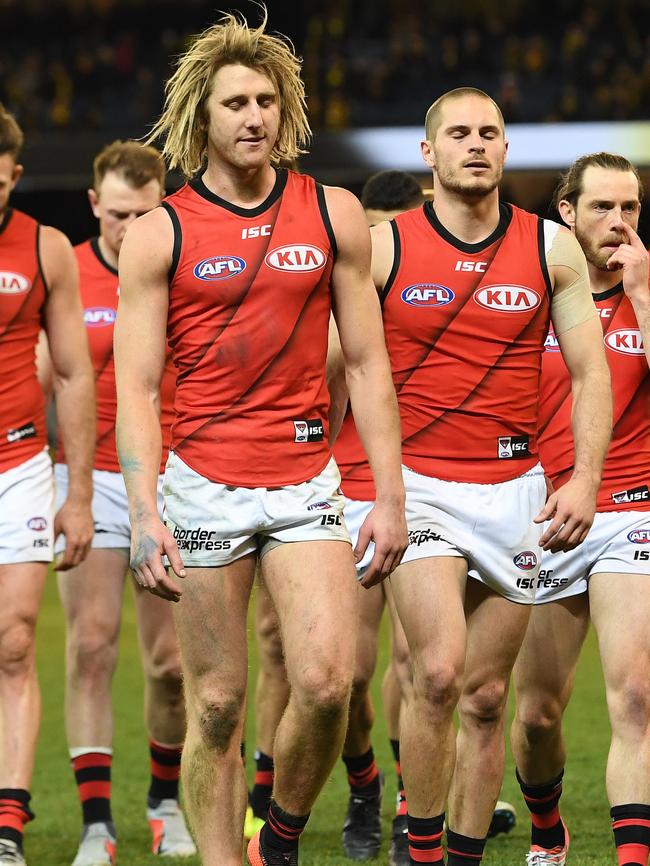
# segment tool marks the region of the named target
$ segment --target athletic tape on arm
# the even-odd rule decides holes
[[[547,264],[549,268],[560,267],[566,270],[561,275],[562,279],[559,287],[557,275],[551,305],[551,317],[556,335],[561,334],[598,315],[591,292],[587,264],[584,254],[578,242],[571,233],[560,229],[555,231],[546,252]]]

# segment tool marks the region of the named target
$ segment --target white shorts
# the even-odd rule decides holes
[[[344,497],[344,511],[345,519],[350,536],[353,548],[355,548],[358,540],[360,530],[363,523],[375,504],[373,501],[364,501],[354,500]],[[374,542],[371,541],[368,546],[361,560],[356,564],[357,576],[358,580],[362,579],[374,555],[375,549]]]
[[[534,603],[536,580],[542,553],[538,543],[542,533],[542,526],[532,522],[546,501],[546,486],[542,469],[539,464],[523,475],[503,483],[487,484],[452,482],[421,475],[405,467],[403,471],[406,493],[406,516],[409,535],[409,546],[402,560],[402,564],[425,558],[448,556],[465,558],[468,563],[468,575],[511,601],[527,604]]]
[[[93,469],[93,490],[92,511],[94,522],[94,535],[91,546],[94,549],[114,548],[129,550],[130,546],[131,530],[129,521],[127,492],[122,474],[117,472]],[[57,508],[61,507],[67,496],[68,486],[68,465],[56,463],[55,467],[56,493]],[[163,502],[162,497],[162,474],[158,480],[158,508],[162,519]],[[62,552],[65,548],[65,537],[60,535],[56,543],[56,553]]]
[[[596,512],[593,524],[584,542],[572,551],[555,553],[543,551],[541,569],[537,582],[536,603],[556,601],[586,592],[590,575],[601,573],[614,573],[650,575],[650,511],[626,511],[622,512]]]
[[[51,459],[44,450],[25,462],[0,474],[0,564],[7,564],[27,562],[51,562],[53,557],[54,487]]]
[[[309,481],[280,488],[247,488],[230,486],[211,481],[193,470],[171,451],[164,476],[165,523],[175,537],[183,563],[191,567],[220,567],[251,553],[261,556],[282,543],[321,540],[351,541],[343,515],[344,499],[339,489],[340,475],[333,457],[321,473]]]

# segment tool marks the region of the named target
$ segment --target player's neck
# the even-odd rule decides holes
[[[253,169],[242,169],[210,159],[206,170],[201,179],[209,191],[232,204],[246,208],[253,208],[264,202],[271,192],[276,182],[276,173],[270,164]]]
[[[438,218],[444,227],[455,237],[462,242],[470,244],[479,243],[489,237],[497,229],[500,219],[498,189],[480,199],[465,197],[437,186],[434,193],[433,207]]]
[[[622,271],[618,270],[610,271],[604,271],[599,269],[588,263],[588,269],[592,294],[597,295],[601,294],[610,290],[620,282],[622,278]]]
[[[114,252],[108,245],[104,237],[100,235],[98,239],[98,244],[103,260],[111,267],[117,270],[118,268],[118,253]]]

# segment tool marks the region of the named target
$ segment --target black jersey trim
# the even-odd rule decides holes
[[[41,245],[41,230],[42,226],[37,222],[36,235],[36,254],[38,270],[43,283],[46,295],[49,295],[49,286],[46,279],[42,261],[40,245]]]
[[[606,300],[620,293],[624,290],[623,283],[622,281],[610,289],[600,293],[592,293],[593,300],[596,302],[599,301]]]
[[[394,248],[393,249],[393,262],[392,267],[386,282],[380,294],[380,304],[383,306],[394,283],[401,264],[401,239],[396,222],[393,218],[389,223],[392,231]]]
[[[239,216],[253,218],[258,217],[269,209],[282,194],[287,183],[288,173],[285,168],[276,168],[276,180],[270,193],[262,203],[253,208],[244,208],[227,201],[209,190],[200,176],[194,176],[187,184],[199,195],[208,201],[221,207]]]
[[[547,264],[545,248],[544,218],[538,217],[537,231],[538,249],[538,256],[547,291],[548,297],[552,299],[553,289]]]
[[[321,217],[329,239],[334,259],[336,259],[338,251],[336,238],[328,211],[325,195],[324,187],[319,183],[315,183],[316,194]]]
[[[478,254],[490,246],[506,232],[512,219],[512,209],[510,205],[503,202],[499,204],[500,219],[496,228],[486,239],[475,244],[471,244],[460,240],[447,230],[437,217],[432,202],[427,200],[424,205],[424,212],[427,219],[435,231],[446,241],[460,251],[470,254]]]
[[[9,207],[6,211],[0,223],[0,236],[8,226],[10,222],[14,212],[13,208]]]
[[[172,255],[172,259],[168,275],[169,284],[173,280],[180,260],[182,241],[182,228],[177,214],[174,208],[167,202],[162,202],[161,206],[168,214],[172,224],[174,236]]]
[[[99,242],[99,237],[95,237],[90,240],[91,248],[95,256],[101,265],[113,275],[118,276],[118,270],[109,263],[102,254]]]

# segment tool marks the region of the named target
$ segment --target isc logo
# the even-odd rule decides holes
[[[116,312],[113,308],[95,307],[84,309],[84,322],[86,326],[92,328],[109,326],[113,325],[116,319]]]
[[[269,224],[259,226],[253,226],[249,228],[243,228],[242,231],[241,238],[244,239],[254,238],[262,236],[270,236],[271,232],[271,225]]]
[[[317,247],[304,244],[281,246],[268,253],[265,259],[266,265],[278,271],[304,272],[317,270],[324,267],[326,260],[326,254]]]
[[[627,537],[630,542],[637,544],[650,544],[650,529],[637,529],[629,532]]]
[[[453,292],[447,287],[437,284],[415,284],[404,289],[401,294],[402,300],[409,305],[421,307],[425,306],[432,307],[445,305],[451,302],[455,296]]]
[[[605,343],[611,349],[619,353],[631,355],[644,355],[644,349],[642,337],[640,330],[635,329],[619,329],[610,332],[605,335]]]
[[[14,272],[4,271],[0,271],[0,294],[19,294],[27,292],[30,287],[30,282],[28,278],[23,275]]]
[[[523,551],[514,557],[513,561],[516,567],[522,570],[528,571],[534,569],[537,565],[537,555],[532,551]]]
[[[464,261],[460,260],[457,261],[454,269],[455,271],[470,272],[475,272],[482,273],[486,271],[488,262],[484,262]]]
[[[246,268],[246,262],[239,257],[228,255],[221,256],[213,256],[205,259],[196,264],[193,271],[195,277],[205,281],[212,281],[226,279],[236,276]]]
[[[532,310],[540,304],[541,298],[534,290],[520,286],[486,286],[476,290],[473,296],[476,303],[487,309],[503,312],[514,313]]]
[[[28,528],[34,531],[44,531],[47,527],[48,524],[46,518],[39,516],[30,519],[27,523]]]

